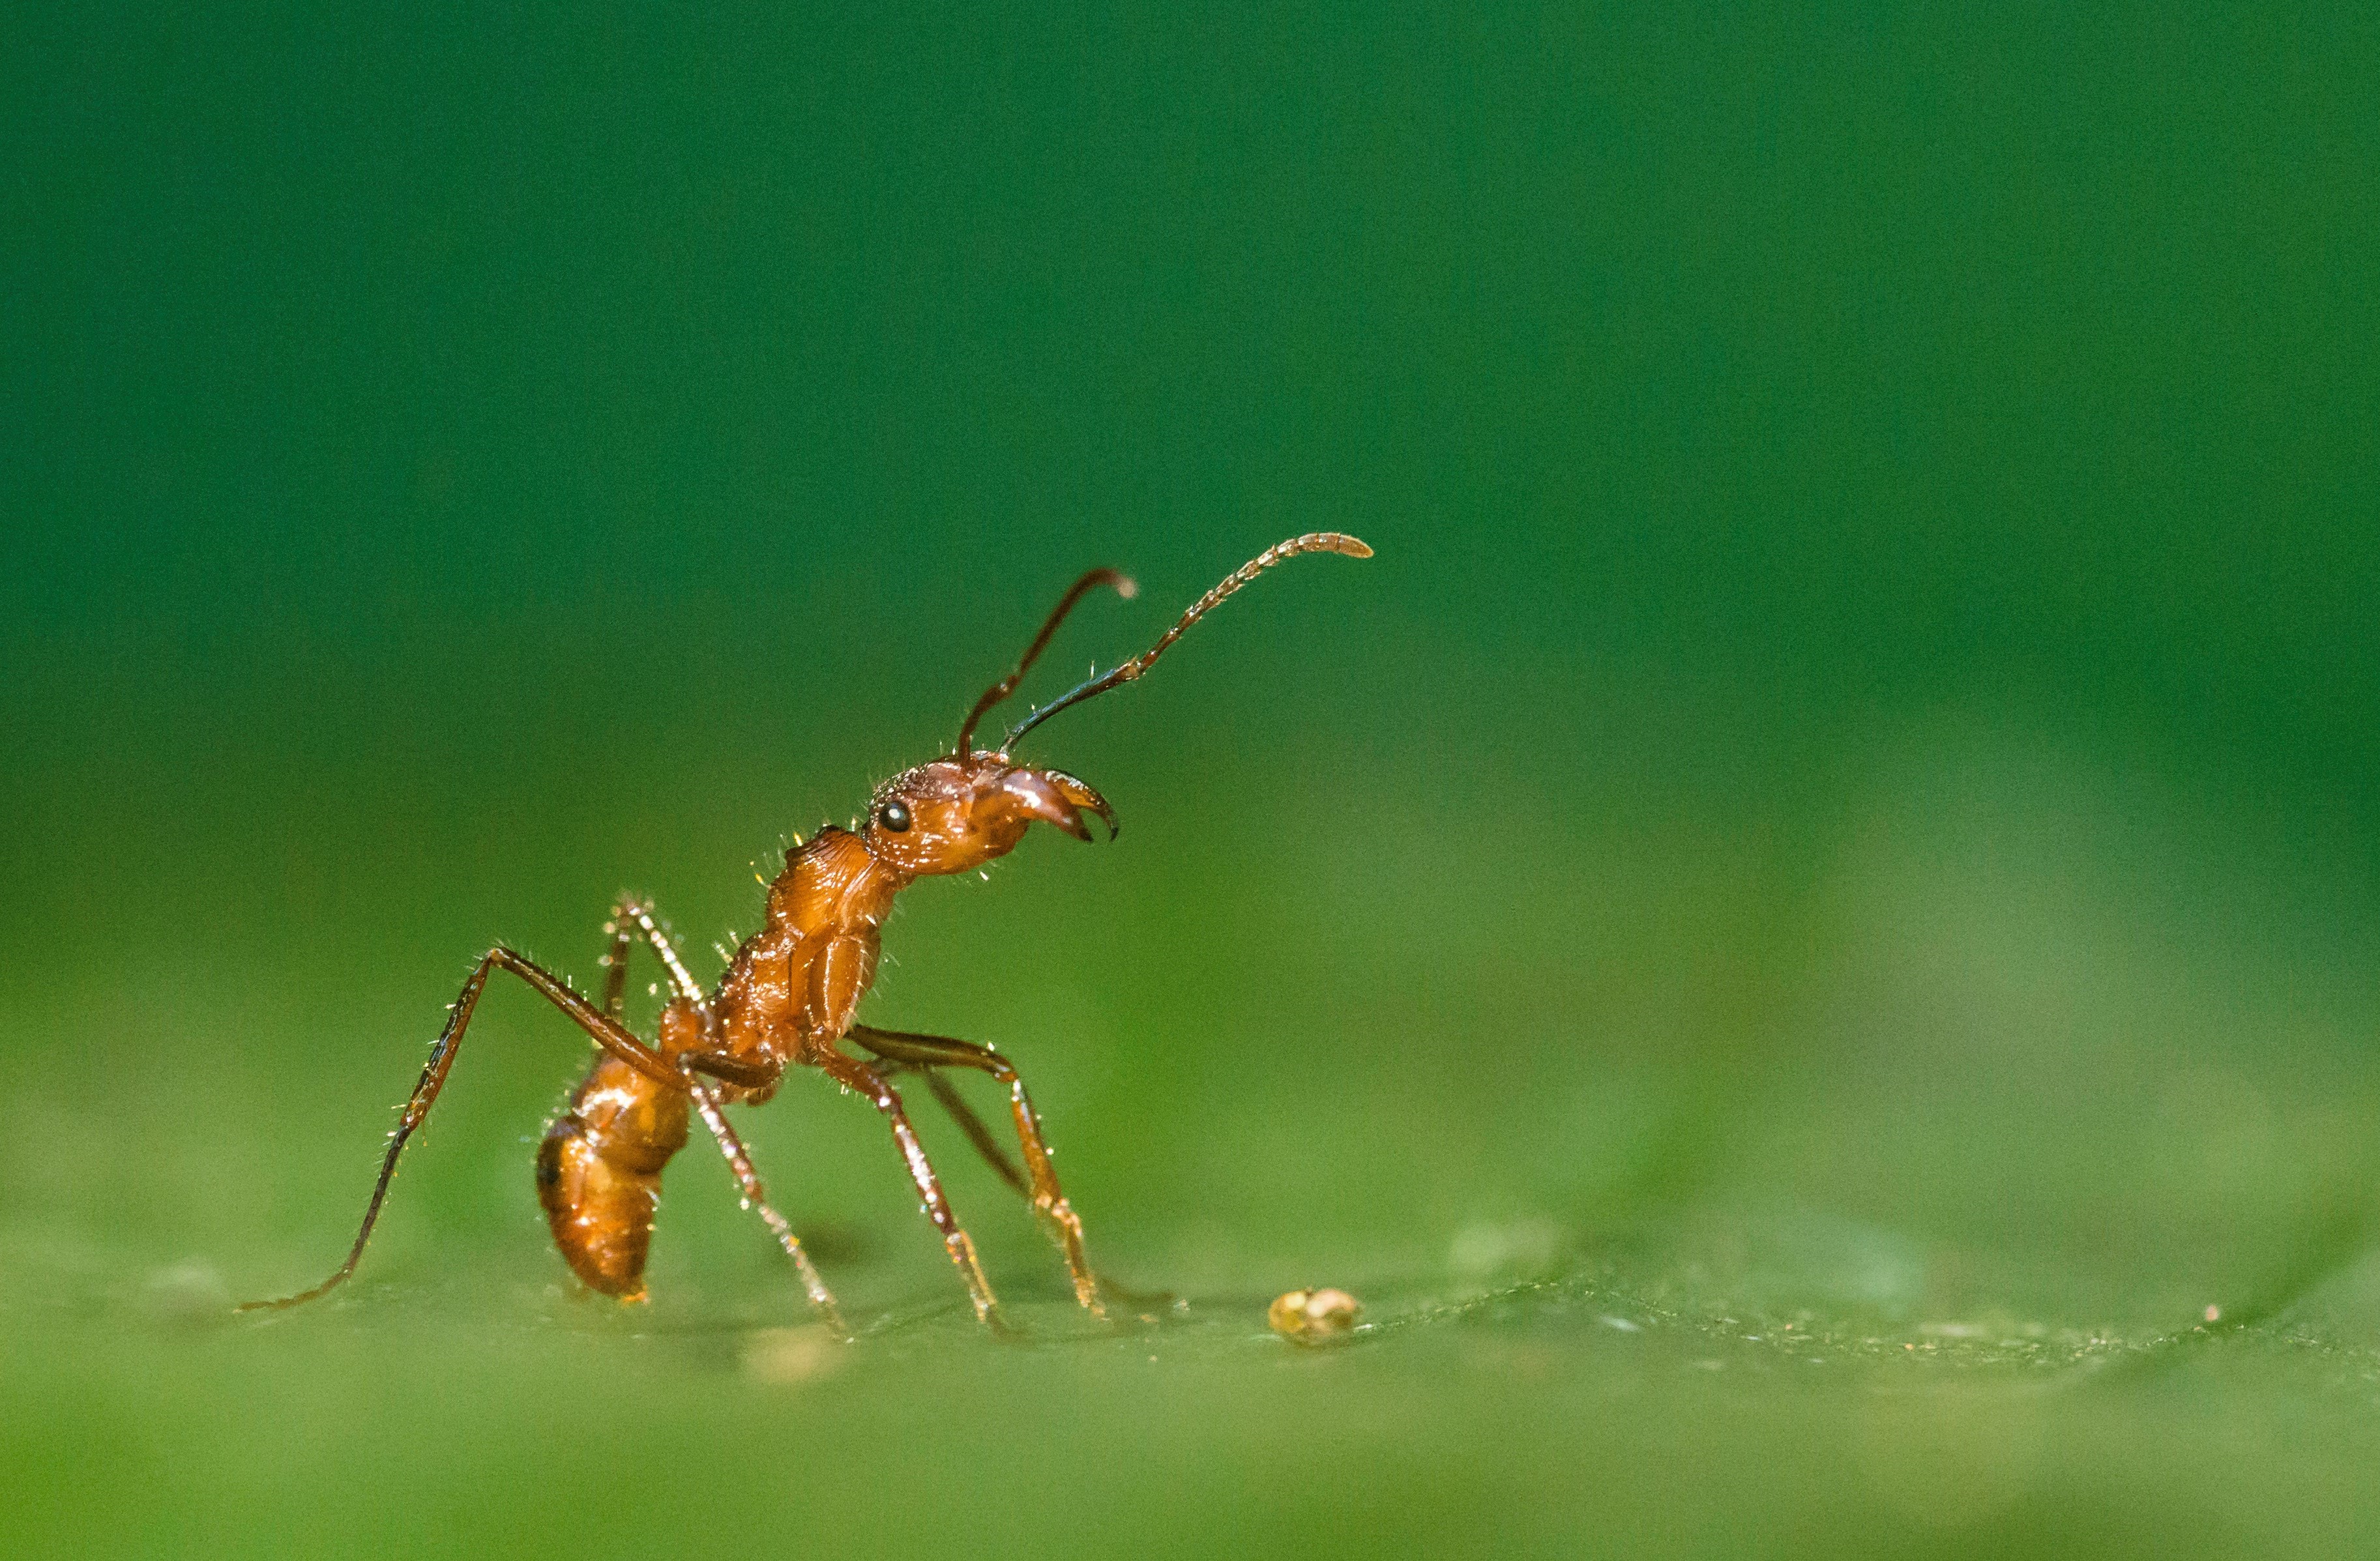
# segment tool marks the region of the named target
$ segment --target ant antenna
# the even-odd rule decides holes
[[[1084,574],[1064,594],[1024,654],[1014,671],[985,691],[965,720],[955,745],[956,756],[964,759],[972,756],[972,736],[982,715],[1012,695],[1026,673],[1038,659],[1059,626],[1083,596],[1101,585],[1111,586],[1126,600],[1137,596],[1137,583],[1114,568],[1099,567]]]
[[[1125,683],[1135,681],[1198,619],[1274,564],[1303,553],[1327,551],[1358,559],[1373,557],[1373,549],[1357,538],[1335,532],[1316,532],[1286,539],[1257,555],[1208,591],[1150,648],[1103,675],[1095,677],[1036,710],[1005,735],[1003,753],[1034,727],[1062,710]],[[1003,696],[1016,679],[996,689]],[[990,694],[978,713],[992,703]],[[1038,639],[1033,649],[1038,652],[1042,642]]]

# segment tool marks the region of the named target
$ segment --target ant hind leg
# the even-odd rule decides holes
[[[403,1151],[433,1106],[453,1066],[474,1010],[491,974],[499,968],[516,974],[575,1021],[604,1051],[657,1083],[683,1088],[682,1075],[632,1035],[555,976],[509,948],[498,946],[480,960],[450,1009],[449,1016],[395,1130],[357,1236],[343,1265],[320,1285],[290,1296],[241,1303],[236,1312],[285,1309],[319,1298],[347,1279],[354,1273],[374,1228]]]

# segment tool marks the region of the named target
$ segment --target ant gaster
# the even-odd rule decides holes
[[[716,988],[707,995],[687,970],[649,903],[625,899],[613,908],[605,990],[600,1006],[508,947],[492,948],[467,980],[395,1129],[355,1241],[343,1265],[322,1284],[294,1296],[244,1304],[240,1311],[292,1306],[325,1294],[354,1273],[382,1205],[401,1153],[439,1096],[491,972],[515,973],[580,1025],[601,1053],[543,1137],[537,1158],[538,1192],[561,1253],[586,1286],[626,1301],[640,1299],[662,1169],[686,1141],[691,1111],[714,1136],[743,1192],[795,1265],[814,1307],[840,1333],[833,1300],[789,1223],[772,1205],[722,1106],[770,1099],[788,1067],[813,1066],[884,1113],[907,1171],[983,1321],[999,1324],[997,1299],[890,1082],[904,1071],[919,1074],[982,1155],[1031,1204],[1062,1250],[1079,1304],[1103,1316],[1102,1281],[1085,1255],[1082,1224],[1062,1192],[1024,1083],[997,1051],[961,1040],[878,1029],[855,1021],[876,973],[882,924],[899,892],[922,877],[968,872],[1013,850],[1037,819],[1088,841],[1087,813],[1116,832],[1115,812],[1092,786],[1062,771],[1018,764],[1012,751],[1032,729],[1061,710],[1137,678],[1196,620],[1276,563],[1309,551],[1367,558],[1372,550],[1352,536],[1321,531],[1288,539],[1259,554],[1200,598],[1149,649],[1033,711],[991,752],[973,746],[979,720],[1013,694],[1075,604],[1101,586],[1131,598],[1135,583],[1111,568],[1087,572],[1062,598],[1012,672],[987,690],[966,716],[952,753],[898,774],[875,790],[865,822],[796,840],[768,892],[765,925],[737,948]],[[672,993],[650,1045],[622,1023],[627,958],[639,940],[662,962]],[[1005,1087],[1024,1162],[1021,1173],[940,1070],[979,1070]]]

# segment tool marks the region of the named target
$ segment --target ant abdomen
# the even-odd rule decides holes
[[[536,1160],[539,1194],[558,1247],[577,1276],[594,1290],[624,1299],[640,1299],[662,1170],[687,1139],[687,1096],[663,1088],[615,1059],[601,1057],[571,1099],[570,1107],[549,1125]]]

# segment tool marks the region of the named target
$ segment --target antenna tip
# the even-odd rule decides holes
[[[1317,532],[1294,538],[1281,546],[1284,552],[1330,551],[1357,559],[1366,559],[1374,556],[1374,550],[1361,539],[1351,535],[1333,532]]]
[[[1135,579],[1129,575],[1118,575],[1114,581],[1114,587],[1120,598],[1128,600],[1135,599],[1139,593],[1139,587]]]

